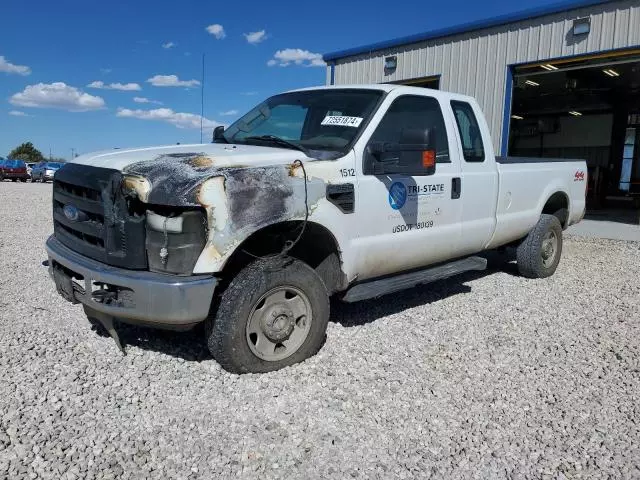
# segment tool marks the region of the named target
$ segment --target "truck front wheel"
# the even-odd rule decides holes
[[[537,224],[522,241],[517,249],[517,263],[519,271],[522,275],[528,278],[545,278],[554,274],[560,261],[562,250],[562,227],[557,217],[553,215],[542,214]]]
[[[330,311],[328,294],[324,283],[312,268],[300,261],[289,258],[270,258],[257,260],[239,272],[222,294],[215,311],[206,322],[205,327],[208,347],[213,356],[225,370],[235,373],[259,373],[273,371],[303,361],[318,352],[324,341]]]

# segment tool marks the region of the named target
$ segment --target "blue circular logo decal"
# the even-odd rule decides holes
[[[394,182],[389,189],[389,195],[388,200],[391,207],[395,210],[399,210],[405,205],[407,197],[407,191],[406,187],[403,183],[399,182]]]
[[[68,220],[73,221],[77,221],[79,217],[79,213],[76,207],[72,205],[65,205],[63,209],[63,213]]]

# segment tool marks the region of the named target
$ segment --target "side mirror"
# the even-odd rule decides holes
[[[436,150],[434,129],[402,129],[398,143],[372,142],[367,146],[367,153],[370,158],[368,173],[378,174],[397,173],[416,175],[433,175],[435,171]]]
[[[212,143],[224,143],[225,139],[224,140],[224,135],[225,127],[223,126],[218,126],[214,128],[213,135],[213,139]]]

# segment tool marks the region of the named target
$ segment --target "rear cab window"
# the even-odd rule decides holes
[[[469,103],[461,101],[451,101],[451,105],[462,144],[464,160],[467,162],[484,162],[485,158],[485,152],[481,133],[478,122],[472,107]]]

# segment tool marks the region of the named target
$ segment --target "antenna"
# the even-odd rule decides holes
[[[203,52],[202,57],[202,65],[201,88],[201,105],[200,128],[200,143],[203,144],[203,129],[204,107],[204,92],[205,70],[205,55]]]

